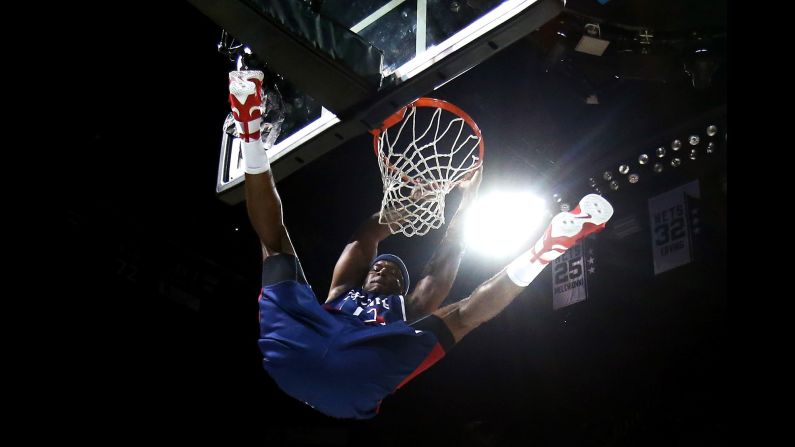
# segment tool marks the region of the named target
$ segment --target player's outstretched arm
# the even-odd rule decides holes
[[[354,233],[341,254],[335,266],[332,280],[327,301],[332,300],[340,294],[361,284],[369,268],[371,262],[377,254],[378,244],[392,234],[387,225],[379,224],[379,213],[375,213],[365,220]]]
[[[467,212],[476,199],[482,178],[482,167],[475,171],[470,179],[459,184],[458,187],[462,190],[463,194],[458,210],[448,226],[445,236],[424,268],[421,279],[407,298],[407,311],[409,321],[425,316],[436,310],[447,296],[457,275],[458,269],[465,250],[464,237],[464,228]]]

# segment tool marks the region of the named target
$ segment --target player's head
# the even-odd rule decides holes
[[[383,254],[376,257],[372,263],[363,283],[362,287],[365,291],[386,294],[407,294],[409,287],[409,275],[404,263],[399,257],[391,254]]]

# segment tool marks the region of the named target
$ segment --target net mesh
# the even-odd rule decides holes
[[[441,227],[445,222],[445,197],[457,184],[466,179],[468,174],[480,166],[483,150],[482,137],[474,122],[442,107],[418,105],[419,101],[407,107],[402,120],[381,132],[375,140],[384,191],[379,222],[387,225],[393,234],[401,233],[408,237],[425,235],[428,231]]]

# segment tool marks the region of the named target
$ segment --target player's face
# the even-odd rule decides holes
[[[395,263],[381,260],[373,264],[366,277],[362,288],[366,291],[387,294],[400,294],[402,290],[402,274],[400,269]]]

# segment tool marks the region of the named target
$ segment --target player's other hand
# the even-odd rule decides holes
[[[483,167],[481,166],[467,174],[461,182],[456,186],[462,190],[463,195],[460,207],[467,207],[472,204],[476,200],[478,192],[482,179],[482,173]]]

